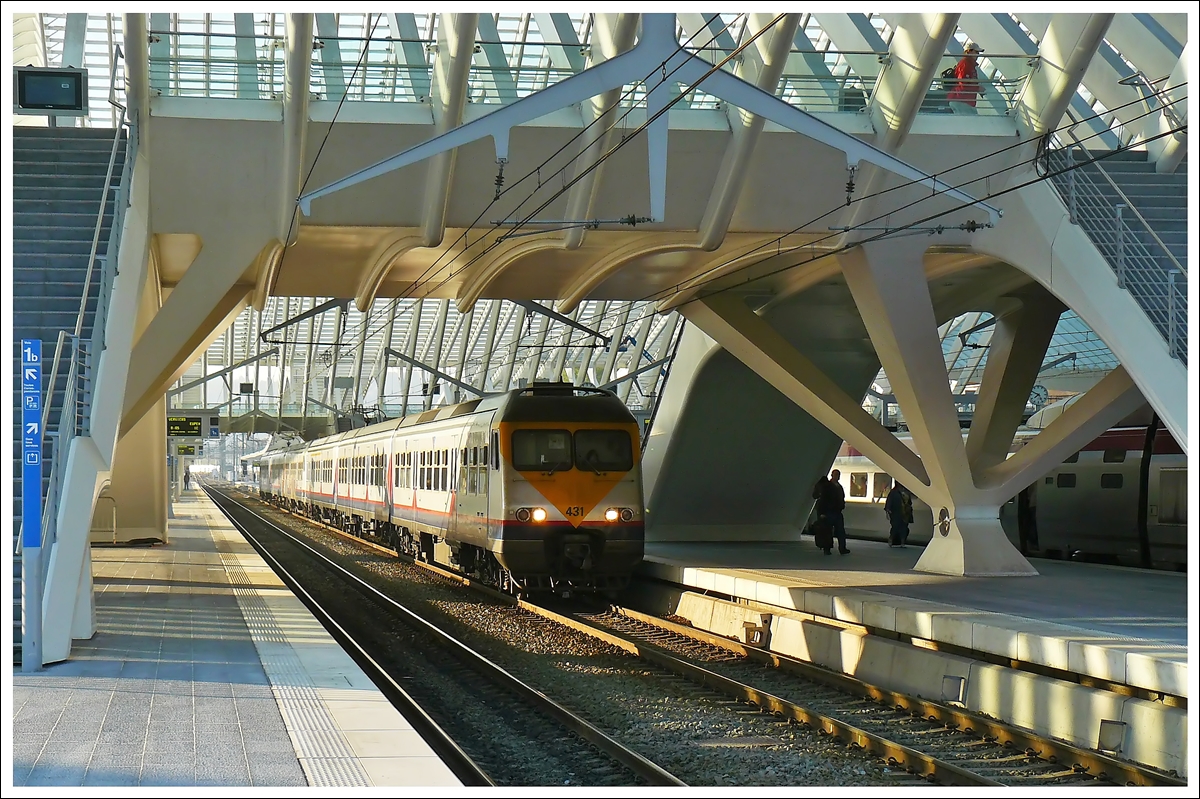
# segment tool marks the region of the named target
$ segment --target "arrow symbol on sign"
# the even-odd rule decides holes
[[[25,426],[26,426],[26,435],[33,436],[38,434],[40,423],[38,422],[27,422]]]
[[[32,381],[38,379],[38,369],[35,367],[26,367],[24,371],[24,379],[28,381]]]

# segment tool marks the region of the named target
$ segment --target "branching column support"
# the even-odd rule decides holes
[[[706,251],[716,250],[723,242],[747,176],[750,161],[765,122],[764,118],[741,110],[727,103],[724,107],[728,118],[732,135],[721,164],[711,196],[700,226],[700,248]],[[787,14],[774,28],[755,42],[756,46],[746,50],[735,74],[741,79],[774,96],[801,18],[801,14]],[[750,14],[745,35],[749,36],[770,24],[774,17],[769,14]]]
[[[313,44],[313,14],[288,14],[286,25],[286,51],[283,114],[282,153],[278,202],[278,218],[274,241],[267,254],[260,261],[252,303],[255,310],[262,311],[274,286],[282,261],[284,248],[295,244],[299,231],[299,211],[296,203],[301,189],[310,92],[310,79]]]
[[[466,100],[478,15],[443,13],[440,20],[432,93],[435,129],[435,136],[441,135],[461,125]],[[451,150],[437,154],[431,160],[427,174],[425,190],[425,214],[422,227],[423,245],[429,247],[439,246],[443,239],[450,187],[453,176],[456,152]]]
[[[1022,101],[1021,120],[1024,133],[1030,138],[1038,137],[1057,127],[1073,97],[1091,61],[1095,55],[1113,18],[1113,14],[1059,14],[1054,16],[1039,46],[1039,67],[1030,77]]]
[[[601,154],[609,148],[615,119],[618,113],[617,103],[622,93],[622,87],[616,87],[602,93],[583,103],[584,124],[588,126],[582,137],[576,174],[587,173],[568,192],[566,219],[583,220],[589,218],[604,166],[600,165],[587,172],[599,159]],[[596,17],[587,67],[595,66],[629,49],[633,45],[639,14],[611,14],[599,13]],[[576,249],[584,242],[585,230],[581,226],[567,231],[562,244],[567,249]]]

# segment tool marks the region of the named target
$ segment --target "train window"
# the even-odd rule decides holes
[[[480,464],[479,457],[479,446],[471,447],[470,461],[471,465],[475,466]]]
[[[487,447],[484,448],[484,461],[491,463],[491,468],[499,470],[500,466],[500,456],[499,435],[499,431],[493,431],[492,434],[491,446],[492,460],[489,462],[487,457],[488,453]]]
[[[568,430],[553,430],[523,429],[514,431],[512,435],[513,464],[516,469],[526,471],[556,471],[572,469],[572,437]]]
[[[1079,458],[1079,452],[1077,451],[1069,457],[1062,462],[1067,463],[1074,463],[1078,462]]]
[[[873,485],[872,498],[878,498],[885,497],[891,488],[892,482],[890,475],[880,472],[873,474]]]
[[[626,472],[633,468],[632,444],[628,432],[621,430],[578,430],[574,435],[576,467],[582,470],[600,472],[615,471]]]
[[[1123,485],[1123,475],[1119,473],[1101,473],[1100,486],[1104,489],[1120,489]]]
[[[1108,463],[1121,463],[1125,461],[1126,457],[1126,450],[1120,449],[1105,449],[1103,455],[1103,462]]]
[[[1187,505],[1188,500],[1187,469],[1162,469],[1159,474],[1159,484],[1158,523],[1165,524],[1186,525],[1187,521],[1188,510]]]
[[[1074,488],[1076,485],[1076,474],[1072,473],[1058,473],[1056,485],[1059,488]]]
[[[850,497],[866,497],[868,477],[867,473],[863,472],[855,472],[850,475]]]

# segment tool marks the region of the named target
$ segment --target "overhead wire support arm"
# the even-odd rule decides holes
[[[511,300],[514,304],[524,307],[528,310],[545,316],[601,340],[606,348],[611,345],[612,337],[604,335],[586,326],[579,322],[534,301],[522,300]]]
[[[340,306],[344,310],[352,300],[335,298],[314,307],[260,333],[260,340],[264,343],[277,344],[286,342],[281,341],[269,340],[268,335],[279,331],[294,324]],[[292,344],[303,343],[293,341]]]
[[[167,392],[167,397],[173,397],[198,386],[214,378],[221,377],[231,373],[235,370],[279,353],[279,348],[275,347],[257,354],[251,357],[178,387]]]
[[[420,369],[449,384],[481,397],[494,396],[449,375],[423,362],[416,358],[400,352],[389,347],[384,349],[385,369],[387,365],[386,361],[387,357],[394,357],[411,364]]]
[[[670,361],[670,357],[666,357],[653,362],[628,373],[618,378],[609,381],[597,387],[603,389],[610,389],[623,382],[634,378],[646,372],[651,371],[664,365]]]

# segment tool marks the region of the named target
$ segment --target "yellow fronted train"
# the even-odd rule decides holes
[[[644,554],[644,517],[638,424],[620,398],[608,391],[555,383],[536,383],[526,388],[393,420],[263,454],[257,461],[260,497],[282,507],[417,558],[453,566],[462,573],[514,593],[541,591],[615,591],[625,587]]]

